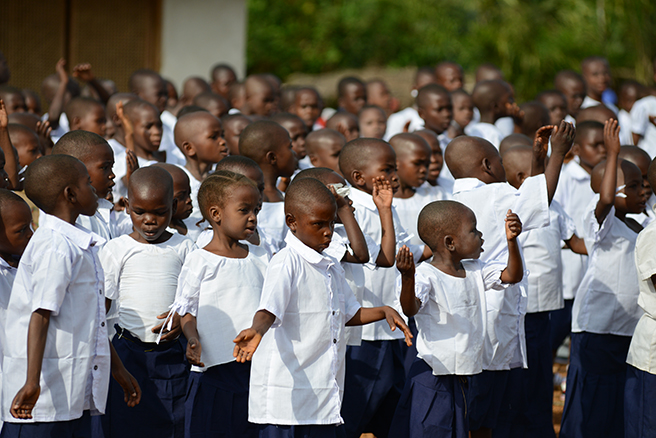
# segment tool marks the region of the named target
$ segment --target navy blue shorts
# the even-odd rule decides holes
[[[555,352],[564,341],[567,336],[571,334],[571,330],[573,299],[566,299],[564,302],[564,308],[556,310],[550,312],[551,325],[550,332],[550,337],[551,349]]]
[[[619,438],[624,437],[624,393],[627,369],[626,360],[631,337],[583,332],[571,334],[572,344],[570,362],[567,378],[567,391],[560,433],[560,438],[593,438],[605,436]]]
[[[470,377],[470,385],[468,406],[470,430],[475,431],[483,428],[494,429],[497,425],[499,412],[506,388],[510,372],[507,370],[499,371],[486,371]]]
[[[0,438],[92,438],[91,427],[91,417],[88,411],[84,411],[82,417],[74,420],[57,422],[19,423],[4,423],[0,434]]]
[[[625,389],[624,413],[625,435],[626,438],[656,438],[656,375],[640,370],[630,365],[627,365],[627,375]]]
[[[399,401],[389,433],[389,437],[400,438],[445,437],[460,438],[467,438],[469,434],[469,427],[467,415],[467,404],[468,378],[464,376],[446,375],[435,376],[430,366],[421,359],[416,358],[412,366],[403,392]]]
[[[257,438],[259,434],[259,426],[248,422],[248,394],[251,363],[239,363],[235,361],[210,367],[204,372],[190,372],[189,387],[185,404],[185,438],[210,438],[214,437]]]
[[[344,438],[345,435],[343,426],[329,425],[300,425],[292,426],[270,425],[261,425],[260,427],[259,438]]]

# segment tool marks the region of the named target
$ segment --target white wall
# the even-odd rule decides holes
[[[163,0],[162,9],[161,74],[166,78],[172,80],[180,94],[183,81],[190,76],[200,76],[208,80],[211,66],[219,62],[226,62],[234,67],[240,80],[245,74],[246,56],[247,0]]]

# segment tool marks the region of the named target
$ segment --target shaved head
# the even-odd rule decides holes
[[[190,103],[196,96],[203,93],[212,91],[211,90],[209,83],[202,78],[197,76],[193,76],[186,79],[183,85],[183,90],[182,97],[186,103]]]
[[[328,188],[319,180],[312,178],[303,178],[297,181],[296,178],[290,185],[285,193],[285,198],[284,202],[285,214],[291,214],[295,216],[302,214],[308,213],[318,206],[332,205],[336,212],[337,207],[335,198]]]
[[[174,135],[175,143],[180,149],[185,142],[190,140],[195,134],[197,134],[200,127],[206,124],[218,121],[218,119],[208,112],[204,111],[197,111],[183,115],[179,118],[174,129]]]
[[[26,169],[24,187],[27,196],[34,204],[46,213],[50,214],[54,211],[61,196],[66,188],[70,186],[76,186],[84,175],[88,174],[86,168],[82,162],[76,158],[68,155],[50,155],[39,158]]]
[[[533,155],[532,147],[524,146],[516,146],[506,150],[503,156],[503,164],[509,184],[518,189],[525,178],[531,175],[531,170]]]
[[[613,111],[604,105],[602,104],[582,109],[579,111],[576,118],[577,126],[582,122],[589,121],[596,121],[603,124],[607,120],[612,118],[616,120],[617,116]]]
[[[428,84],[421,88],[418,92],[416,99],[416,103],[418,108],[425,108],[432,103],[431,96],[438,95],[444,96],[450,100],[450,94],[448,90],[442,86],[437,84]]]
[[[395,158],[396,154],[390,144],[382,140],[366,138],[360,138],[351,141],[346,144],[340,153],[339,158],[339,166],[342,173],[349,183],[353,184],[351,177],[354,170],[362,170],[372,159],[372,157],[376,157],[383,153],[391,153]]]
[[[332,117],[330,117],[326,123],[326,128],[334,130],[337,130],[338,126],[342,123],[347,124],[354,123],[357,127],[358,123],[358,118],[354,114],[344,111],[340,111],[335,113]]]
[[[472,93],[472,98],[474,105],[482,112],[490,110],[507,95],[512,93],[512,91],[507,83],[501,80],[486,80],[477,83]]]
[[[168,171],[160,167],[150,166],[140,168],[135,171],[130,178],[128,188],[128,199],[136,195],[142,198],[151,198],[157,195],[166,202],[172,202],[174,194],[173,184],[173,180],[171,175]]]
[[[241,155],[248,157],[258,163],[262,161],[268,152],[276,152],[279,146],[283,144],[289,145],[290,141],[288,131],[277,123],[270,121],[258,121],[248,125],[242,132],[239,141],[239,150]]]
[[[430,156],[431,152],[431,148],[424,138],[414,133],[402,133],[394,135],[390,140],[389,143],[395,151],[397,158],[402,157],[416,149],[424,149]]]
[[[651,161],[651,159],[648,153],[640,147],[631,145],[621,146],[619,158],[629,161],[636,165],[641,171],[643,175],[647,174]]]
[[[548,108],[542,103],[538,101],[531,101],[525,103],[520,106],[520,109],[524,111],[524,117],[521,125],[522,133],[529,137],[534,137],[537,130],[543,126],[549,125],[550,119],[550,114]]]
[[[314,154],[321,148],[335,144],[339,144],[343,147],[346,143],[345,137],[339,132],[333,129],[326,128],[315,131],[311,131],[306,138],[306,148],[307,154]]]
[[[273,88],[270,82],[266,78],[261,75],[252,75],[247,77],[244,84],[247,97],[257,94],[268,92],[274,92]]]
[[[464,218],[470,217],[475,221],[475,215],[468,207],[456,201],[436,201],[428,204],[422,209],[419,215],[417,228],[419,236],[423,242],[436,252],[440,245],[444,243],[444,236],[456,233],[461,225]]]
[[[479,66],[476,72],[476,82],[489,81],[493,80],[502,81],[504,80],[504,75],[498,67],[493,64],[489,63],[484,63]]]
[[[533,141],[530,137],[524,134],[515,133],[506,137],[501,141],[499,149],[499,154],[503,157],[505,152],[511,148],[518,146],[525,146],[532,147]]]
[[[99,135],[91,132],[80,130],[75,131],[71,131],[62,136],[53,148],[51,154],[55,155],[60,154],[72,156],[84,162],[90,158],[99,155],[99,151],[108,148],[111,150],[111,148],[105,139]]]
[[[483,159],[499,156],[496,148],[488,141],[478,137],[459,136],[455,138],[449,145],[445,152],[445,160],[448,167],[455,179],[470,177],[476,177],[480,172]]]
[[[454,91],[463,87],[464,80],[464,72],[462,66],[454,62],[446,61],[438,64],[435,69],[436,78],[438,83],[450,91]]]
[[[625,175],[629,175],[632,173],[637,174],[642,182],[642,174],[639,168],[633,163],[627,160],[622,159],[618,159],[617,168],[617,178],[616,187],[623,185],[626,180]],[[595,193],[599,193],[605,172],[606,160],[603,160],[593,168],[591,176],[591,188]]]
[[[334,183],[332,181],[335,177],[343,179],[343,178],[331,169],[323,167],[315,167],[311,168],[305,169],[298,173],[294,179],[296,181],[306,178],[312,178],[321,181],[325,185]]]

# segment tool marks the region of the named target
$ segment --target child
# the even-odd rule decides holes
[[[392,330],[400,327],[409,345],[411,335],[400,316],[389,307],[364,308],[359,305],[344,278],[344,271],[335,259],[322,253],[331,243],[333,224],[337,209],[334,196],[321,182],[311,178],[304,178],[291,184],[287,192],[285,203],[286,221],[291,231],[286,238],[287,246],[278,254],[273,257],[266,271],[261,300],[251,328],[242,331],[235,339],[234,355],[239,363],[253,359],[249,398],[249,421],[261,424],[260,437],[287,437],[302,436],[337,437],[339,432],[337,426],[343,423],[340,410],[344,387],[345,325],[361,325],[384,319]],[[264,336],[272,326],[272,334]]]
[[[381,108],[385,114],[385,120],[398,106],[398,100],[392,97],[391,93],[387,84],[383,79],[373,79],[366,82],[367,105],[375,105]]]
[[[323,128],[323,126],[316,126],[320,117],[322,107],[320,95],[313,87],[304,87],[296,90],[293,104],[290,108],[289,111],[301,118],[308,128],[309,131],[317,130]]]
[[[308,133],[308,128],[302,120],[298,116],[288,113],[278,113],[271,117],[270,120],[277,123],[287,130],[292,143],[292,148],[296,155],[299,161],[299,169],[307,168],[307,166],[301,167],[301,162],[306,156],[306,137]]]
[[[291,144],[291,140],[287,131],[275,122],[267,121],[258,121],[247,126],[241,134],[239,142],[239,148],[241,155],[251,159],[257,163],[263,172],[265,185],[263,193],[263,202],[259,225],[261,229],[271,240],[275,253],[284,247],[287,230],[285,223],[283,196],[276,186],[279,177],[290,178],[296,169],[298,160]]]
[[[345,137],[337,131],[329,128],[325,128],[309,133],[306,139],[306,148],[307,158],[313,167],[321,167],[328,168],[341,175],[341,171],[339,167],[339,155],[346,142]]]
[[[86,97],[78,97],[71,100],[66,106],[66,114],[69,121],[71,131],[80,130],[89,131],[104,137],[106,133],[106,116],[104,106],[94,99]]]
[[[239,109],[246,116],[253,115],[263,117],[268,117],[274,112],[275,100],[275,91],[271,84],[267,81],[265,77],[261,75],[252,75],[247,77],[244,84],[245,100],[243,107]]]
[[[646,208],[640,170],[632,163],[618,159],[620,148],[618,122],[612,119],[604,125],[604,144],[606,148],[606,162],[598,164],[593,170],[591,184],[597,194],[585,212],[583,232],[589,256],[588,267],[577,291],[572,313],[571,353],[567,379],[567,390],[560,435],[564,438],[573,437],[624,436],[624,386],[627,373],[626,360],[632,336],[642,311],[638,306],[639,288],[634,253],[637,234],[643,227],[625,217],[627,213],[638,213]]]
[[[21,93],[20,89],[7,85],[2,85],[0,88],[0,97],[5,103],[5,107],[8,114],[12,114],[18,112],[24,112],[27,110],[25,100],[22,93]]]
[[[345,138],[347,142],[360,137],[358,121],[357,116],[349,112],[342,111],[338,111],[326,121],[326,128],[335,130],[341,133]]]
[[[512,91],[510,87],[506,82],[499,80],[492,80],[478,82],[475,87],[472,94],[473,103],[480,113],[480,122],[469,124],[465,132],[468,136],[474,136],[483,138],[491,143],[498,149],[500,143],[504,136],[495,123],[500,119],[508,116],[517,112],[517,107],[512,98]]]
[[[581,105],[582,109],[602,104],[602,93],[610,88],[611,82],[610,67],[608,62],[605,58],[597,56],[591,56],[584,59],[581,63],[581,68],[582,74],[586,87],[586,95]],[[604,101],[603,104],[607,106],[616,114],[618,113],[617,107],[608,101]]]
[[[645,149],[652,157],[656,156],[656,122],[656,95],[647,95],[635,103],[630,112],[631,120],[631,128],[633,140],[633,144]]]
[[[217,94],[210,92],[205,92],[197,95],[193,100],[192,104],[198,106],[207,110],[211,114],[216,117],[220,119],[228,114],[229,109],[229,105],[227,101],[221,96]]]
[[[440,144],[440,140],[436,132],[428,129],[423,129],[412,133],[424,138],[431,149],[431,158],[426,180],[426,184],[430,185],[435,192],[443,192],[448,199],[451,199],[453,190],[453,177],[444,163],[443,155],[443,151]]]
[[[649,435],[654,429],[653,397],[651,393],[655,387],[653,383],[655,371],[650,359],[653,355],[654,348],[653,344],[655,311],[653,307],[654,287],[656,280],[654,268],[654,258],[656,254],[653,249],[654,236],[653,235],[656,226],[653,222],[638,234],[635,246],[635,263],[637,270],[639,289],[638,304],[644,311],[638,322],[632,337],[626,361],[628,365],[624,395],[624,431],[626,438],[635,438]],[[650,184],[656,185],[656,162],[652,161],[648,170],[648,177]]]
[[[186,158],[186,163],[181,167],[189,178],[191,186],[191,196],[193,207],[191,214],[184,222],[188,231],[188,235],[192,240],[196,239],[203,229],[198,223],[203,221],[203,217],[197,203],[197,195],[201,183],[209,174],[213,166],[227,156],[229,152],[225,142],[221,121],[207,112],[197,111],[180,117],[175,127],[174,135],[176,144]]]
[[[107,140],[114,153],[115,157],[118,157],[127,147],[125,135],[126,135],[125,129],[126,129],[117,113],[117,105],[119,102],[124,106],[129,102],[137,99],[135,95],[131,93],[116,93],[110,97],[106,109],[108,124],[108,130],[106,130],[106,134],[108,134],[110,129],[113,130],[113,135]],[[109,126],[111,122],[111,128]]]
[[[184,334],[188,340],[187,357],[192,366],[188,396],[185,402],[185,428],[187,436],[228,436],[237,438],[258,436],[258,428],[248,422],[248,388],[250,373],[250,364],[237,363],[231,353],[239,328],[247,326],[257,310],[269,256],[264,249],[244,242],[255,233],[260,205],[260,196],[256,186],[245,176],[222,170],[213,174],[203,182],[199,191],[199,203],[205,218],[212,226],[213,238],[204,248],[192,252],[187,258],[181,272],[175,301],[171,310],[180,316]]]
[[[523,146],[531,148],[533,145],[533,140],[525,134],[515,133],[508,136],[503,139],[500,144],[499,150],[499,154],[503,157],[506,152],[513,148]]]
[[[231,85],[237,81],[237,77],[233,68],[227,64],[221,63],[212,66],[211,77],[211,87],[213,91],[228,100],[228,92]]]
[[[464,135],[464,129],[472,122],[474,111],[474,105],[471,97],[466,91],[459,89],[451,92],[451,97],[453,109],[453,119],[447,131],[447,136],[452,139],[460,135]]]
[[[41,88],[41,92],[48,106],[48,113],[44,114],[42,118],[43,122],[48,121],[52,129],[52,137],[54,143],[64,134],[69,131],[69,124],[66,115],[63,110],[66,105],[71,99],[80,96],[80,88],[77,82],[70,77],[65,68],[66,62],[63,58],[58,60],[55,67],[56,73],[50,75],[43,80]]]
[[[483,261],[504,261],[508,243],[500,239],[505,223],[505,214],[510,209],[523,219],[523,230],[541,228],[549,224],[548,206],[556,189],[563,158],[570,148],[573,137],[573,127],[563,122],[558,128],[546,126],[535,139],[534,158],[536,165],[536,176],[526,179],[518,191],[506,183],[506,175],[497,150],[489,141],[474,137],[459,137],[453,140],[446,151],[445,158],[456,180],[454,186],[454,199],[474,210],[485,239]],[[485,372],[475,377],[472,386],[470,428],[478,434],[484,434],[486,429],[510,429],[515,419],[517,405],[511,403],[516,396],[523,397],[522,387],[505,383],[512,377],[507,370],[520,369],[527,366],[524,327],[526,297],[523,285],[509,286],[502,294],[487,294],[488,312],[487,328],[491,350],[484,366]],[[556,130],[552,141],[554,151],[543,176],[538,166],[546,157],[547,135]]]
[[[178,166],[166,163],[158,163],[151,166],[160,167],[166,170],[171,176],[173,180],[173,187],[174,199],[177,203],[177,207],[173,213],[171,218],[171,222],[166,230],[172,233],[178,233],[182,235],[187,235],[188,229],[184,221],[190,216],[193,211],[193,205],[191,195],[190,179],[185,171]]]
[[[405,357],[400,335],[389,330],[387,326],[379,323],[363,327],[362,344],[358,347],[350,347],[347,353],[348,369],[346,391],[342,412],[348,437],[359,437],[362,432],[371,432],[380,437],[385,437],[399,396],[402,390],[405,373],[404,363]],[[340,153],[339,162],[342,173],[353,189],[350,194],[355,210],[355,216],[363,232],[375,242],[381,241],[383,229],[393,229],[395,233],[388,233],[395,238],[397,248],[409,242],[410,237],[401,224],[395,208],[391,207],[392,215],[385,220],[392,219],[392,223],[382,227],[380,222],[385,218],[379,212],[372,198],[375,178],[379,177],[388,180],[393,191],[399,190],[399,183],[396,168],[396,155],[393,148],[382,140],[361,138],[348,143]],[[393,253],[390,259],[382,251],[376,260],[377,269],[365,269],[365,287],[363,295],[363,305],[371,306],[390,305],[395,301],[394,285],[396,274]],[[427,247],[411,245],[417,262],[430,257],[430,251]]]
[[[180,97],[181,106],[191,105],[195,98],[199,95],[203,93],[207,93],[211,91],[210,85],[202,78],[197,76],[193,76],[185,79],[183,83],[182,91],[182,95]]]
[[[231,155],[239,155],[239,139],[242,132],[251,122],[250,118],[238,113],[236,114],[230,114],[221,118],[221,120],[224,130],[224,136],[226,143]]]
[[[357,117],[360,111],[367,104],[367,99],[366,88],[364,82],[358,78],[350,76],[351,77],[345,77],[340,80],[337,87],[338,107],[339,105],[338,112],[345,111]]]
[[[135,171],[129,180],[128,209],[135,231],[108,242],[100,252],[100,261],[104,270],[107,299],[118,303],[118,320],[112,344],[121,360],[128,364],[144,393],[144,399],[137,408],[126,410],[121,402],[122,395],[118,387],[113,383],[109,391],[108,413],[103,422],[105,436],[149,435],[153,434],[170,437],[182,437],[184,428],[184,401],[187,385],[188,372],[184,357],[184,348],[178,338],[179,329],[166,333],[161,343],[156,343],[162,325],[158,316],[167,312],[174,301],[179,274],[186,257],[196,246],[186,237],[166,231],[177,203],[173,198],[173,180],[166,170],[155,167],[145,167]]]
[[[91,436],[91,414],[102,414],[105,410],[110,370],[122,389],[124,400],[132,408],[140,402],[141,391],[136,381],[127,371],[109,343],[106,328],[103,274],[95,245],[103,240],[75,224],[78,214],[94,215],[97,205],[97,198],[84,165],[71,156],[57,155],[40,158],[26,171],[25,190],[29,198],[47,215],[53,215],[50,221],[35,232],[23,253],[7,308],[6,341],[4,347],[2,408],[3,436],[55,436],[60,437]],[[28,370],[25,384],[20,383]]]
[[[630,80],[628,81],[624,81],[620,86],[618,94],[618,105],[619,110],[618,115],[618,121],[621,127],[620,140],[623,145],[633,145],[632,126],[630,112],[636,102],[647,95],[647,91],[644,86],[636,81]]]
[[[423,122],[422,126],[409,126],[409,131],[425,128],[436,132],[438,136],[447,130],[453,118],[453,108],[449,92],[441,86],[436,84],[429,84],[419,90],[416,100],[418,113]]]
[[[486,304],[485,291],[489,289],[501,290],[504,284],[517,283],[523,278],[523,265],[517,238],[521,230],[521,223],[516,215],[508,211],[505,230],[508,247],[507,268],[499,263],[485,264],[477,260],[482,252],[483,239],[476,227],[476,218],[470,209],[454,200],[428,203],[419,216],[419,231],[422,239],[432,248],[434,258],[430,264],[421,264],[415,273],[414,261],[407,247],[403,247],[397,256],[397,267],[402,274],[397,291],[404,313],[409,317],[415,317],[418,329],[417,344],[418,354],[413,363],[390,430],[390,436],[399,437],[448,436],[462,438],[470,437],[467,410],[467,377],[481,372],[484,365],[484,348],[486,325]]]
[[[382,139],[386,130],[386,121],[387,117],[384,110],[380,107],[375,105],[365,105],[358,116],[360,136],[362,137]]]
[[[448,61],[444,61],[435,66],[435,74],[438,84],[442,86],[450,92],[453,92],[462,88],[464,84],[464,74],[462,66],[454,62]]]
[[[569,70],[565,70],[558,72],[554,80],[554,87],[566,97],[568,114],[565,118],[565,121],[572,123],[577,116],[583,101],[586,96],[586,88],[582,77],[576,72]]]
[[[417,229],[417,217],[424,206],[433,201],[447,199],[444,191],[438,186],[425,185],[428,174],[432,152],[426,141],[418,135],[405,133],[396,135],[390,139],[390,144],[396,153],[397,161],[397,173],[399,180],[399,188],[394,195],[394,200],[393,204],[399,216],[402,225],[412,236],[410,242],[415,245],[422,245]]]
[[[563,119],[564,121],[568,113],[567,99],[564,94],[558,90],[554,89],[541,92],[535,99],[540,102],[548,108],[550,118],[549,125],[558,126]],[[568,119],[567,121],[571,123]]]
[[[11,143],[15,148],[18,155],[19,173],[24,173],[27,167],[36,160],[42,156],[42,154],[39,139],[36,133],[25,126],[11,123],[7,125],[7,130]]]
[[[550,119],[550,114],[548,109],[545,105],[538,101],[531,101],[523,103],[520,108],[524,115],[520,127],[520,132],[530,138],[534,138],[537,132],[541,127],[549,125]]]
[[[648,177],[648,170],[651,160],[648,154],[642,149],[636,146],[621,146],[619,158],[633,163],[639,168],[643,177],[643,186],[645,191],[646,207],[644,211],[637,215],[633,214],[629,214],[626,216],[634,220],[644,227],[651,223],[656,215],[656,213],[653,209],[653,207],[656,203],[656,198],[653,193]]]
[[[236,114],[241,113],[241,110],[244,109],[246,100],[246,94],[245,87],[244,83],[236,82],[230,86],[227,99],[230,104],[231,108],[229,111],[229,114]]]

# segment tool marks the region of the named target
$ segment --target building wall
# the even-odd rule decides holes
[[[209,80],[210,68],[219,61],[233,65],[239,78],[244,78],[246,58],[247,0],[162,0],[161,68],[159,73],[173,82],[180,93],[183,81],[189,76],[199,75]]]

